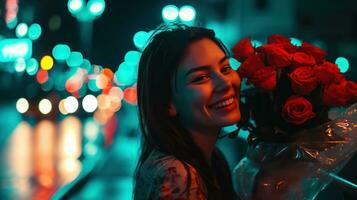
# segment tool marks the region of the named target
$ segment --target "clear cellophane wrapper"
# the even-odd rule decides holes
[[[241,199],[245,200],[270,199],[299,199],[310,200],[315,198],[331,181],[329,174],[337,174],[347,163],[357,150],[357,103],[348,108],[345,112],[335,119],[315,128],[303,131],[297,134],[293,141],[288,143],[273,143],[261,142],[254,145],[250,145],[247,152],[247,156],[242,159],[235,168],[233,174],[233,178],[235,189]]]

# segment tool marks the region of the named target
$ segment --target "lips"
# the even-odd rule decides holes
[[[231,96],[230,97],[222,98],[222,100],[218,100],[220,101],[214,103],[209,106],[209,107],[217,109],[225,107],[231,105],[233,102],[234,104],[235,97]]]

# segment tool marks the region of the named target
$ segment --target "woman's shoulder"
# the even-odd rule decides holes
[[[173,156],[164,154],[158,151],[153,151],[148,158],[143,164],[140,169],[140,173],[139,178],[137,181],[137,187],[140,187],[143,194],[145,198],[144,199],[150,196],[153,199],[178,199],[182,198],[189,199],[205,199],[205,193],[203,183],[199,175],[195,169],[190,165],[184,162],[179,160]]]

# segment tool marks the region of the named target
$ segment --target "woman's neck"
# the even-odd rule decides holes
[[[191,136],[196,145],[199,147],[203,154],[206,160],[209,164],[211,164],[211,160],[213,149],[214,151],[215,143],[216,143],[219,131],[208,131],[204,132],[200,131],[194,131],[190,130]]]

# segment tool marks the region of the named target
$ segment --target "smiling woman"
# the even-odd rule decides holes
[[[228,199],[235,199],[228,166],[223,156],[215,146],[218,135],[222,127],[233,124],[240,120],[239,101],[240,79],[238,75],[230,66],[228,53],[225,47],[216,37],[212,30],[198,27],[189,27],[182,25],[174,25],[159,28],[142,54],[139,66],[138,86],[138,102],[141,130],[143,136],[141,156],[136,170],[134,199]]]

